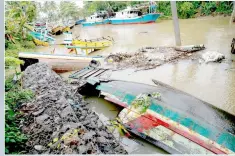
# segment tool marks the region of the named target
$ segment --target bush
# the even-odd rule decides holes
[[[24,61],[21,60],[17,58],[13,57],[5,57],[5,68],[16,67],[22,64],[24,64]]]
[[[192,3],[190,2],[182,2],[181,5],[178,6],[179,10],[178,8],[179,16],[179,17],[184,19],[189,18],[190,18],[194,17],[195,13],[194,7]]]
[[[29,41],[33,41],[33,39],[32,35],[28,34],[26,36],[26,40]]]
[[[23,48],[28,49],[32,49],[36,48],[36,46],[33,41],[23,41],[21,44]]]
[[[25,147],[25,143],[27,140],[27,136],[21,133],[21,131],[19,127],[20,120],[22,120],[22,119],[18,110],[18,109],[22,103],[26,102],[33,98],[33,96],[34,96],[32,92],[27,90],[22,90],[19,82],[15,84],[13,84],[12,80],[13,76],[11,77],[5,81],[5,93],[6,91],[5,98],[5,153],[8,154],[14,154],[19,153],[23,151]]]

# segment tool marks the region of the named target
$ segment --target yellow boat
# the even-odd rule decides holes
[[[111,38],[97,38],[99,39],[87,40],[74,40],[72,41],[72,45],[76,46],[91,47],[99,47],[99,49],[103,49],[104,48],[112,45],[113,43],[113,39]]]
[[[49,43],[44,41],[39,40],[35,38],[33,40],[36,45],[39,46],[49,46]]]
[[[69,32],[70,31],[70,27],[66,26],[67,27],[64,27],[62,31],[65,32]]]

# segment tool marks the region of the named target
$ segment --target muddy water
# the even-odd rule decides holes
[[[229,17],[205,17],[207,18],[194,19],[180,20],[180,26],[182,45],[197,44],[205,44],[207,50],[217,51],[224,54],[226,56],[226,60],[221,63],[217,63],[201,64],[197,61],[187,60],[182,61],[172,64],[166,64],[155,69],[151,70],[135,72],[131,70],[126,70],[119,72],[114,72],[112,76],[113,79],[118,79],[139,82],[154,85],[151,79],[155,79],[179,89],[214,105],[234,115],[235,115],[235,55],[230,54],[230,46],[232,38],[235,37],[235,25],[229,25]],[[118,26],[109,25],[93,27],[85,27],[77,26],[72,30],[76,37],[80,34],[80,38],[89,39],[105,36],[112,36],[115,41],[114,45],[106,49],[94,53],[91,55],[107,55],[113,52],[131,52],[144,46],[170,46],[174,45],[174,33],[172,21],[162,21],[154,24],[132,25],[122,25]],[[94,110],[106,117],[111,118],[117,115],[117,111],[111,111],[109,110],[115,107],[109,103],[96,98],[87,99],[93,101],[92,106]],[[146,143],[144,147],[134,143],[128,143],[132,146],[129,149],[131,153],[146,153],[148,150],[151,153],[162,153],[162,151]],[[60,36],[57,42],[61,42],[64,37]],[[58,46],[58,51],[63,52],[63,48]],[[69,72],[62,75],[65,76],[69,76]],[[135,148],[139,149],[139,152],[135,150]]]
[[[197,61],[180,61],[174,64],[167,64],[151,70],[136,72],[135,73],[129,70],[114,73],[112,78],[138,82],[154,85],[151,80],[152,79],[158,80],[191,94],[228,112],[235,115],[235,62],[230,61],[235,59],[235,55],[230,54],[230,46],[232,38],[235,37],[235,24],[229,25],[229,17],[206,17],[204,18],[180,20],[180,26],[182,45],[197,44],[205,44],[207,50],[217,51],[224,54],[226,56],[226,60],[222,63],[201,64]],[[115,41],[114,45],[106,49],[94,53],[91,55],[99,55],[97,54],[107,55],[112,52],[131,52],[143,46],[170,46],[174,45],[174,32],[171,19],[166,21],[162,21],[154,24],[130,25],[109,25],[93,27],[85,27],[77,26],[73,29],[72,29],[74,36],[80,35],[80,38],[89,39],[105,36],[112,36]],[[60,36],[58,42],[64,38]]]

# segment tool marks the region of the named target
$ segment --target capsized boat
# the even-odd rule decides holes
[[[24,64],[19,67],[21,67],[21,71],[23,71],[30,65],[38,62],[42,62],[46,63],[56,72],[60,73],[77,70],[81,69],[89,65],[89,63],[93,60],[99,61],[99,60],[103,59],[103,57],[98,55],[94,56],[87,56],[75,54],[73,50],[72,49],[68,49],[65,54],[60,54],[54,53],[55,49],[50,53],[46,52],[20,52],[19,55],[19,59],[23,60],[25,62]]]
[[[105,68],[97,68],[87,67],[70,75],[70,78],[87,81],[79,87],[79,93],[86,95],[96,94],[111,102],[124,108],[119,114],[119,118],[128,131],[133,133],[146,140],[154,145],[159,147],[172,154],[234,154],[235,150],[235,116],[227,113],[226,112],[215,107],[210,104],[188,94],[171,87],[158,81],[154,80],[152,81],[157,85],[154,86],[138,83],[109,79],[113,71]]]

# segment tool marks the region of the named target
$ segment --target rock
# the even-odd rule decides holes
[[[35,116],[39,115],[46,109],[44,108],[41,109],[36,112],[31,113]]]
[[[101,136],[97,138],[97,142],[102,143],[106,143],[107,141],[107,139],[105,137]]]
[[[36,95],[35,99],[28,104],[24,105],[25,109],[34,108],[39,109],[36,112],[25,114],[25,120],[21,122],[21,126],[25,133],[29,136],[27,144],[29,150],[28,153],[31,154],[35,153],[36,154],[74,154],[78,153],[83,154],[87,154],[112,153],[118,153],[113,149],[117,146],[110,145],[110,149],[102,150],[106,144],[106,130],[99,118],[93,111],[87,108],[87,103],[83,102],[81,94],[76,93],[72,86],[63,81],[60,77],[45,64],[37,63],[30,66],[25,70],[22,79],[24,89],[31,89]],[[96,131],[100,130],[103,136],[98,137]],[[107,141],[116,140],[112,134]],[[102,146],[97,144],[98,141]]]
[[[34,148],[38,151],[42,151],[47,149],[43,146],[41,145],[35,145]]]
[[[85,152],[87,151],[89,147],[88,147],[84,145],[78,147],[79,151],[79,154],[87,153]]]

